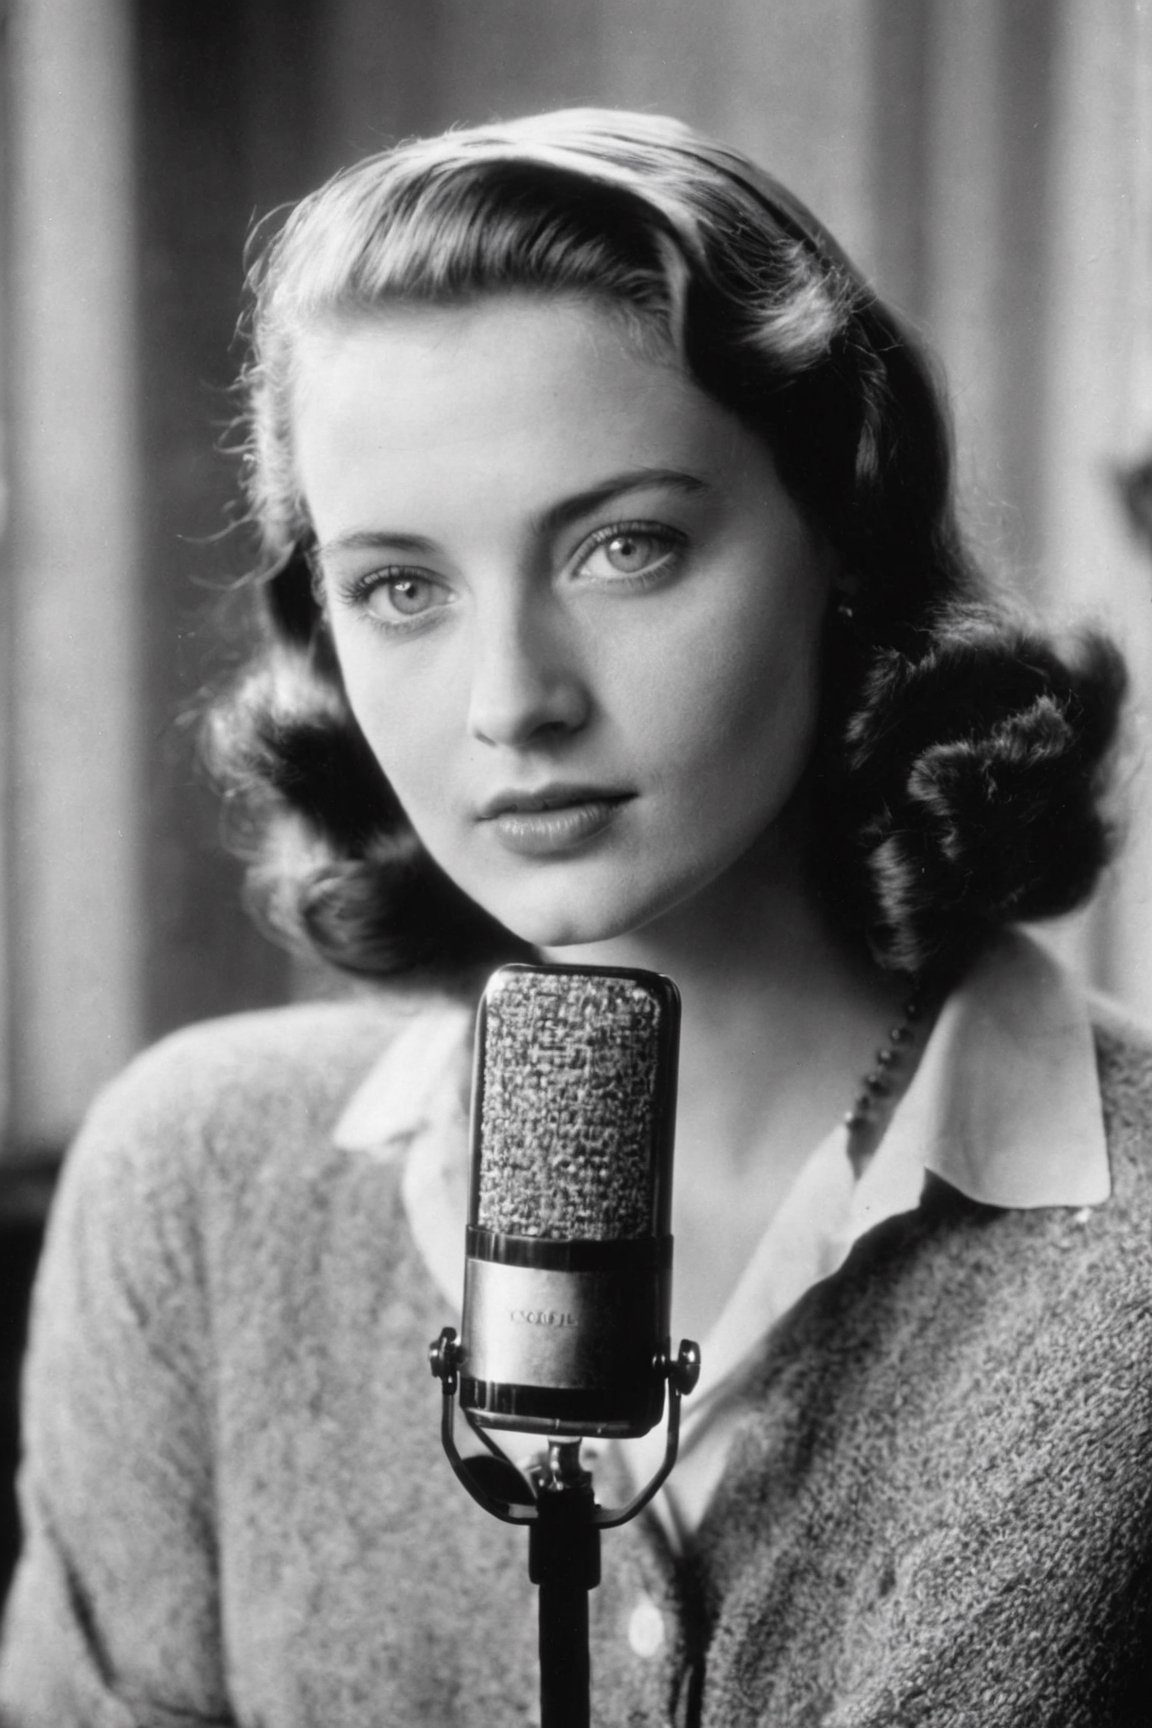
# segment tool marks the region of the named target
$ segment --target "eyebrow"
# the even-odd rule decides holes
[[[533,534],[543,537],[551,536],[612,501],[634,491],[660,487],[692,496],[710,489],[710,482],[700,475],[672,468],[642,467],[615,475],[553,504],[532,520]],[[354,530],[338,536],[316,548],[314,555],[320,559],[341,551],[375,550],[385,546],[412,553],[428,553],[436,550],[435,542],[426,537],[405,532],[381,530]]]

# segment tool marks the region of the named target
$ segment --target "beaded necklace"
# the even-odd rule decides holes
[[[857,1175],[877,1144],[892,1108],[895,1095],[904,1088],[910,1079],[914,1056],[918,1054],[925,1013],[924,990],[916,983],[903,1005],[899,1019],[890,1029],[885,1041],[876,1052],[873,1066],[862,1078],[859,1091],[843,1119],[848,1135],[848,1149]]]

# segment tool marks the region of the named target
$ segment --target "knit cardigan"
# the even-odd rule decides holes
[[[180,1033],[140,1060],[100,1101],[66,1166],[34,1305],[21,1494],[28,1541],[9,1606],[0,1681],[0,1718],[8,1728],[416,1728],[486,1728],[537,1721],[536,1591],[527,1578],[525,1533],[486,1516],[454,1481],[438,1442],[440,1390],[427,1371],[427,1343],[451,1319],[406,1230],[397,1165],[336,1149],[332,1125],[395,1026],[398,1007],[382,1000],[253,1014]],[[747,1383],[729,1463],[688,1557],[673,1556],[650,1515],[603,1536],[604,1583],[591,1595],[593,1720],[604,1728],[772,1724],[774,1728],[1117,1728],[1152,1721],[1152,1052],[1117,1022],[1097,1032],[1114,1194],[1101,1208],[1004,1211],[978,1205],[930,1177],[920,1208],[877,1227],[771,1331]],[[624,1491],[608,1472],[596,1487],[606,1503]]]

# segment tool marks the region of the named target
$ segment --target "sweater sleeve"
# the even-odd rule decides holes
[[[171,1096],[174,1055],[162,1049],[139,1062],[103,1097],[65,1164],[37,1284],[24,1386],[24,1456],[19,1487],[26,1545],[9,1600],[0,1665],[0,1722],[11,1728],[165,1728],[230,1722],[220,1642],[212,1511],[209,1387],[211,1342],[200,1257],[197,1183],[186,1152],[191,1138]]]

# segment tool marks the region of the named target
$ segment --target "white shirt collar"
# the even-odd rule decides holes
[[[990,1206],[1098,1206],[1111,1192],[1092,1032],[1084,995],[1048,951],[1020,933],[1010,933],[991,945],[942,1008],[909,1088],[896,1107],[881,1145],[857,1183],[847,1174],[844,1130],[834,1130],[811,1155],[782,1211],[808,1211],[820,1191],[820,1209],[833,1229],[839,1262],[864,1231],[918,1205],[927,1169],[967,1196]],[[352,1097],[334,1131],[337,1145],[381,1159],[404,1158],[404,1197],[418,1245],[448,1299],[459,1301],[468,1181],[468,1075],[472,1061],[472,1008],[437,1000],[416,1011]],[[805,1251],[787,1282],[806,1285],[832,1270],[827,1249]],[[840,1191],[844,1202],[828,1211],[829,1182]],[[787,1230],[781,1240],[798,1244],[796,1229]]]
[[[1092,1030],[1084,996],[1057,961],[1033,940],[1013,931],[990,947],[943,1005],[907,1091],[897,1105],[876,1152],[857,1181],[852,1174],[844,1125],[834,1128],[802,1167],[707,1340],[696,1411],[736,1371],[758,1336],[814,1283],[836,1271],[865,1232],[919,1205],[927,1170],[969,1198],[991,1206],[1021,1209],[1096,1205],[1110,1197],[1110,1177]]]
[[[989,1205],[1013,1208],[1095,1205],[1109,1198],[1110,1182],[1091,1026],[1083,993],[1049,952],[1022,933],[1010,932],[989,947],[942,1007],[911,1084],[895,1110],[879,1150],[852,1191],[850,1238],[917,1204],[927,1169],[970,1198]],[[405,1187],[418,1212],[451,1194],[459,1244],[467,1184],[467,1105],[474,1014],[464,1005],[437,1000],[416,1010],[354,1094],[335,1127],[339,1146],[386,1159],[409,1153]],[[458,1270],[449,1288],[459,1290]]]
[[[682,1414],[680,1466],[656,1505],[676,1541],[697,1521],[721,1468],[733,1427],[732,1392],[760,1339],[813,1284],[837,1271],[860,1236],[890,1218],[917,1209],[928,1170],[976,1202],[1004,1208],[1085,1207],[1108,1200],[1110,1179],[1091,1024],[1082,992],[1045,948],[1013,932],[991,945],[944,1004],[914,1075],[861,1179],[853,1177],[844,1125],[837,1125],[807,1159],[704,1342],[701,1381]],[[417,1009],[353,1096],[334,1130],[338,1146],[402,1165],[402,1194],[415,1242],[455,1318],[460,1307],[468,1179],[468,1099],[474,1013],[464,1005],[438,1001]],[[656,1434],[631,1445],[636,1481],[648,1475],[663,1442]]]
[[[853,1238],[880,1220],[917,1205],[925,1169],[933,1172],[970,1199],[1003,1209],[1102,1204],[1111,1191],[1092,1029],[1083,993],[1049,952],[1027,936],[1012,931],[984,951],[961,986],[944,1002],[909,1088],[894,1112],[880,1149],[856,1187],[853,1209]]]
[[[403,1161],[402,1192],[411,1230],[427,1267],[457,1316],[461,1305],[469,1170],[468,1119],[474,1012],[464,1004],[438,1000],[416,1009],[353,1095],[333,1131],[336,1146],[387,1162]]]

